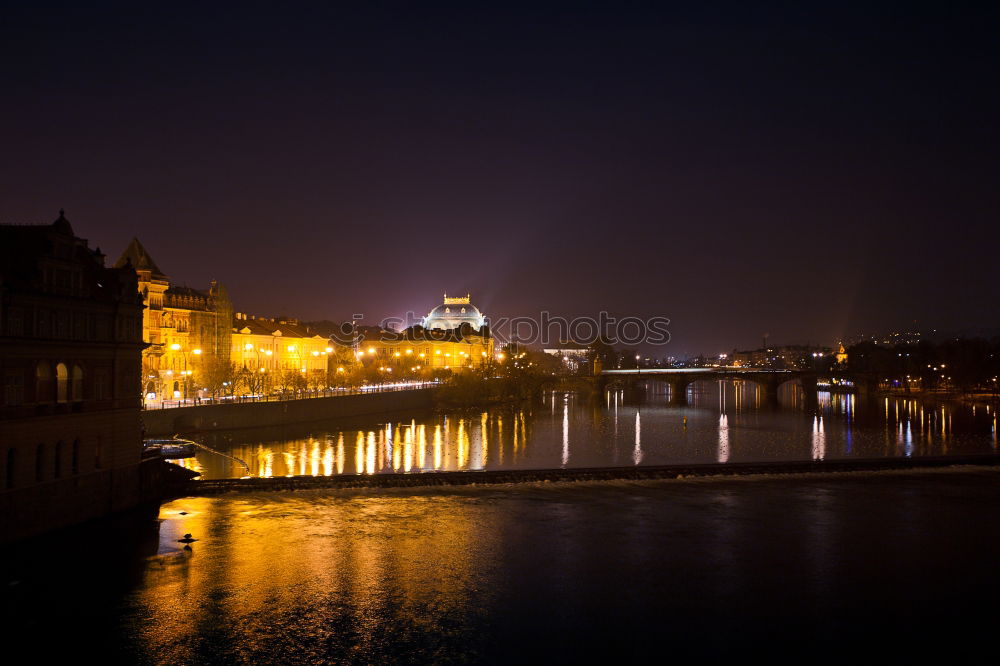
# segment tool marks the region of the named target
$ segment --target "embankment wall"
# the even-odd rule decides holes
[[[179,434],[271,426],[368,415],[433,408],[435,387],[387,392],[357,394],[274,402],[208,405],[144,411],[142,416],[147,436],[168,436]]]

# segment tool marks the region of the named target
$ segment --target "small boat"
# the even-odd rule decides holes
[[[196,444],[189,440],[173,437],[175,438],[157,439],[145,439],[143,442],[143,452],[147,455],[159,455],[166,459],[178,459],[195,457]]]

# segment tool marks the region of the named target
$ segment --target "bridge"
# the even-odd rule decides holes
[[[670,401],[675,404],[686,404],[687,388],[696,381],[741,380],[754,382],[761,388],[765,402],[775,403],[780,386],[789,382],[797,383],[803,388],[807,401],[815,401],[818,375],[817,371],[795,370],[774,370],[719,367],[721,368],[615,369],[603,370],[598,378],[599,387],[602,391],[606,388],[614,386],[633,386],[646,381],[662,381],[670,385]]]

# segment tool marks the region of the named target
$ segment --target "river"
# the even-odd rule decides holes
[[[966,662],[992,655],[1000,584],[1000,470],[956,468],[930,471],[644,481],[545,483],[455,487],[248,492],[176,499],[162,506],[158,516],[93,524],[0,553],[0,628],[9,652],[24,650],[37,662],[63,658],[149,664],[374,663],[581,663],[759,659],[769,663]],[[529,405],[350,424],[304,426],[298,432],[232,433],[211,442],[249,459],[256,474],[350,474],[416,470],[742,460],[994,451],[994,410],[962,405],[924,407],[901,398],[860,406],[849,396],[822,397],[818,414],[798,406],[793,395],[775,410],[705,389],[686,408],[667,407],[656,389],[637,395],[612,394],[596,401],[559,393]],[[230,467],[199,457],[197,464],[211,474],[234,473]]]
[[[196,458],[181,463],[210,479],[249,476],[372,474],[392,472],[423,473],[444,470],[534,469],[862,458],[990,453],[997,451],[997,415],[993,406],[944,402],[929,405],[908,397],[884,397],[866,403],[849,394],[818,393],[818,408],[807,409],[793,385],[780,394],[777,408],[762,406],[754,385],[741,382],[697,384],[686,407],[669,406],[665,386],[652,381],[644,392],[611,391],[596,399],[571,393],[546,393],[535,403],[357,421],[209,434],[199,439],[230,458],[200,450]]]

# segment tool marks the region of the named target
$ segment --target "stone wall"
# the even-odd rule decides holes
[[[143,468],[159,461],[149,461],[121,468],[96,470],[68,478],[56,479],[7,492],[0,493],[0,543],[8,543],[134,508],[143,501],[156,502],[155,488],[143,489]]]
[[[274,402],[206,405],[145,411],[143,417],[147,437],[281,425],[340,418],[433,408],[435,387],[391,392],[359,394]]]

